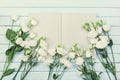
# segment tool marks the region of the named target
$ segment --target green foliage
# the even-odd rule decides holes
[[[4,72],[3,75],[3,76],[7,76],[11,74],[15,71],[14,67],[13,69],[9,69]]]
[[[16,36],[17,36],[16,32],[11,29],[7,29],[6,34],[6,38],[11,41],[15,40]]]
[[[23,51],[24,48],[18,45],[17,46],[15,50],[16,52],[20,52]]]

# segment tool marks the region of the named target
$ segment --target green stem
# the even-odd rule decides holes
[[[25,75],[20,79],[23,80],[24,80],[27,75],[32,68],[32,66],[27,70],[29,71],[26,71]]]
[[[22,60],[18,70],[17,71],[14,77],[13,76],[13,80],[15,80],[16,76],[17,78],[18,73],[22,67],[23,63]]]
[[[111,78],[107,70],[104,66],[102,62],[104,62],[105,63],[103,59],[101,57],[100,59],[100,55],[99,57],[100,53],[97,53],[97,56],[98,54],[98,58],[105,69],[105,71],[106,71],[109,78],[109,80],[111,80]],[[96,50],[96,52],[99,52],[97,50]]]

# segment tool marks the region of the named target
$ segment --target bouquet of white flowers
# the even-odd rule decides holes
[[[97,72],[96,72],[94,67],[95,63],[94,59],[91,57],[93,57],[93,53],[92,52],[94,51],[91,50],[81,49],[79,45],[77,44],[75,44],[71,49],[70,51],[72,52],[69,54],[69,56],[73,62],[74,61],[76,64],[76,65],[79,75],[81,75],[83,79],[84,80],[100,80],[100,78],[101,72],[97,74]]]
[[[117,80],[116,72],[115,61],[113,50],[112,48],[113,42],[109,35],[110,25],[108,25],[104,23],[103,23],[102,19],[101,21],[99,21],[95,23],[91,22],[93,23],[85,23],[85,25],[83,26],[86,31],[87,29],[88,33],[88,38],[91,44],[90,46],[92,51],[92,49],[95,49],[98,57],[101,63],[105,69],[108,75],[109,79],[110,80],[111,80],[110,73],[107,71],[110,71],[113,75],[115,78],[115,80]],[[107,55],[109,55],[107,49],[109,47],[110,47],[112,55],[112,61],[111,58]]]

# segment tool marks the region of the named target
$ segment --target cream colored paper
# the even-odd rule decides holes
[[[82,25],[86,22],[91,22],[96,20],[96,14],[88,13],[41,13],[37,14],[32,14],[31,16],[37,20],[39,24],[37,25],[33,31],[34,32],[35,32],[40,35],[46,36],[47,38],[48,43],[50,48],[52,48],[58,44],[60,43],[65,45],[64,46],[68,49],[75,43],[76,43],[80,44],[81,48],[85,48],[88,49],[89,45],[88,39],[87,37],[87,33],[82,27]]]

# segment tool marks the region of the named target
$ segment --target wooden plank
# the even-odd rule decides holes
[[[48,7],[50,8],[18,8],[20,9],[16,8],[0,8],[0,15],[1,17],[8,16],[16,15],[21,16],[28,16],[29,13],[36,13],[51,12],[56,12],[69,13],[69,12],[76,13],[96,13],[98,17],[119,17],[120,15],[120,9],[118,8],[89,8],[91,7],[85,8],[71,8],[73,7],[69,8],[52,8]]]
[[[39,64],[31,69],[31,72],[48,72],[49,71],[49,67],[46,65],[42,63],[39,63]],[[95,67],[96,72],[100,72],[101,71],[105,72],[105,70],[101,64],[102,63],[96,63],[94,69]],[[11,63],[10,68],[15,68],[16,72],[18,70],[20,63]],[[74,65],[70,68],[69,68],[64,72],[76,72],[77,70],[76,66]],[[116,71],[119,72],[120,72],[120,66],[119,68],[120,64],[116,63]],[[1,67],[0,65],[0,72],[2,72],[3,71],[4,63],[0,63]],[[20,71],[21,72],[22,72],[24,68],[22,67]],[[62,71],[61,69],[60,71]]]
[[[29,73],[26,78],[26,80],[47,80],[48,72],[29,72]],[[79,72],[65,72],[63,76],[62,80],[83,80],[78,73]],[[101,80],[109,80],[106,73],[103,73],[101,76]],[[15,74],[15,73],[9,76],[10,77],[5,77],[4,80],[12,80],[12,78]],[[21,72],[19,72],[17,77],[16,80],[20,80],[20,78]],[[120,75],[119,77],[120,73],[117,73],[118,79],[119,80],[120,80]],[[109,75],[113,78],[111,79],[114,80],[113,76],[111,75]],[[1,71],[0,74],[1,76]],[[31,77],[31,75],[32,75],[32,76]],[[71,77],[68,77],[69,76]]]
[[[119,22],[120,24],[119,20],[120,22],[120,17],[97,17],[97,20],[101,20],[101,19],[106,22],[112,26],[116,26],[114,27],[119,26],[120,26]],[[4,17],[0,17],[0,25],[2,26],[7,25],[11,25],[11,17],[9,16],[2,16]],[[28,17],[26,16],[20,16],[18,20],[14,25],[19,25],[20,23],[28,20]]]
[[[0,8],[1,7],[7,8],[5,7],[9,8],[7,7],[12,8],[22,8],[20,7],[25,8],[29,8],[33,7],[31,8],[35,7],[33,8],[44,7],[49,7],[47,8],[51,7],[55,7],[53,8],[60,7],[69,7],[67,8],[72,7],[72,8],[83,7],[95,7],[93,8],[102,7],[100,8],[109,7],[116,8],[120,7],[119,2],[120,4],[120,1],[118,0],[108,0],[110,1],[106,0],[103,0],[99,1],[93,0],[87,1],[89,0],[73,0],[75,1],[71,0],[56,0],[58,1],[54,0],[50,0],[52,1],[46,0],[40,0],[42,1],[38,0],[16,0],[18,1],[14,0],[10,1],[4,0],[2,0],[0,4]]]

